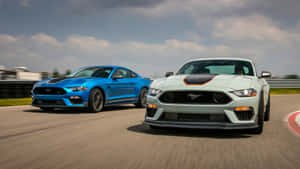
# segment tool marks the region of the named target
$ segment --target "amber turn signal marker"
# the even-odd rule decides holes
[[[251,95],[248,96],[251,97],[258,95],[255,93],[254,93]]]
[[[151,108],[156,109],[157,107],[157,106],[152,104],[148,104],[148,108]]]
[[[247,111],[252,109],[249,107],[237,107],[236,106],[235,111]]]

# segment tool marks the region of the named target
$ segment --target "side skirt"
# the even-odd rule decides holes
[[[106,104],[112,104],[126,102],[127,103],[128,102],[133,103],[137,102],[135,101],[139,99],[136,97],[131,97],[129,98],[124,98],[120,99],[108,100],[107,99]]]

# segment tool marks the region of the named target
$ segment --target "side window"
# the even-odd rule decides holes
[[[130,74],[131,79],[132,78],[136,78],[137,76],[137,74],[131,71]]]
[[[184,72],[184,74],[192,74],[192,73],[194,69],[194,65],[190,65]]]
[[[114,72],[114,76],[121,75],[122,75],[123,78],[130,78],[131,76],[131,72],[127,70],[123,69],[117,69],[115,73]]]
[[[245,66],[242,68],[244,69],[244,73],[247,75],[249,75],[249,68]]]

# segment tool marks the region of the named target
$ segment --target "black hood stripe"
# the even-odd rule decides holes
[[[56,78],[49,81],[47,82],[50,83],[57,83],[66,79],[69,79],[71,77],[64,77],[62,78]]]
[[[187,76],[184,80],[184,83],[187,85],[203,85],[207,83],[216,77],[214,76],[216,75],[189,75],[191,76]]]

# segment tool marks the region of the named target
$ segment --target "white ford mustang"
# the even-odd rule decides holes
[[[268,121],[270,117],[270,96],[269,92],[270,88],[265,79],[271,77],[271,73],[263,71],[258,78],[253,62],[247,59],[227,58],[205,58],[191,61],[183,65],[175,75],[171,72],[167,73],[165,78],[154,80],[150,87],[147,97],[147,109],[144,123],[148,125],[152,128],[170,127],[189,128],[220,129],[251,129],[252,132],[258,134],[262,133],[264,121]]]

